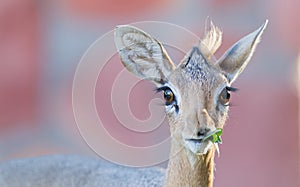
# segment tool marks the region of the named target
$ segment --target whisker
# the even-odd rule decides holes
[[[161,102],[157,103],[158,107],[159,106],[165,107],[165,103]]]
[[[234,107],[239,106],[237,104],[233,103],[229,103],[228,107],[229,106],[230,107]]]

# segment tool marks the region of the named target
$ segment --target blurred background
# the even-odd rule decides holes
[[[100,0],[42,0],[0,0],[0,162],[11,159],[49,154],[58,154],[71,153],[95,156],[83,140],[78,131],[72,111],[72,83],[75,71],[82,55],[95,40],[118,25],[141,21],[164,21],[182,26],[201,36],[208,16],[223,30],[223,44],[215,57],[220,57],[225,50],[243,36],[259,27],[268,18],[269,24],[250,64],[234,85],[240,90],[234,94],[230,117],[224,131],[220,157],[216,159],[216,175],[215,186],[252,186],[295,187],[300,186],[299,179],[299,146],[298,97],[297,88],[300,83],[297,79],[297,60],[300,50],[300,1],[296,0],[188,0],[153,0],[149,1],[131,0],[112,0],[108,1]],[[96,97],[99,113],[104,112],[105,123],[118,125],[111,108],[110,95],[113,79],[123,67],[116,56],[105,68],[101,80],[101,87],[97,86]],[[151,83],[143,82],[132,91],[135,99],[130,100],[133,112],[138,118],[145,119],[149,114],[146,101],[157,95],[149,93],[155,87]],[[121,140],[133,145],[141,141],[138,136],[134,137],[119,132],[117,127],[112,129]],[[159,134],[167,136],[169,128],[161,128]]]

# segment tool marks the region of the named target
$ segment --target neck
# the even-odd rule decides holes
[[[167,170],[167,176],[165,184],[165,187],[179,187],[183,186],[200,187],[213,187],[214,171],[214,157],[215,149],[213,148],[203,155],[196,155],[191,152],[185,148],[182,148],[182,146],[178,146],[173,141],[171,149],[171,158],[170,158]]]

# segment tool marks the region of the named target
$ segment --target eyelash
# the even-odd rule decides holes
[[[238,90],[238,88],[237,88],[226,86],[226,90],[232,92],[237,92]]]

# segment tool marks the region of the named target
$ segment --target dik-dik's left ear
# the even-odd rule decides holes
[[[228,50],[225,53],[218,61],[217,64],[224,72],[229,82],[231,84],[244,69],[250,60],[255,50],[256,46],[259,42],[262,34],[266,27],[268,23],[267,19],[264,24],[258,29],[255,31],[244,37],[236,43]]]
[[[132,26],[125,25],[116,27],[114,36],[115,42],[118,52],[125,67],[131,72],[137,76],[144,79],[148,79],[153,81],[159,84],[163,84],[170,73],[174,70],[175,66],[171,61],[161,43],[146,33],[139,29]]]

